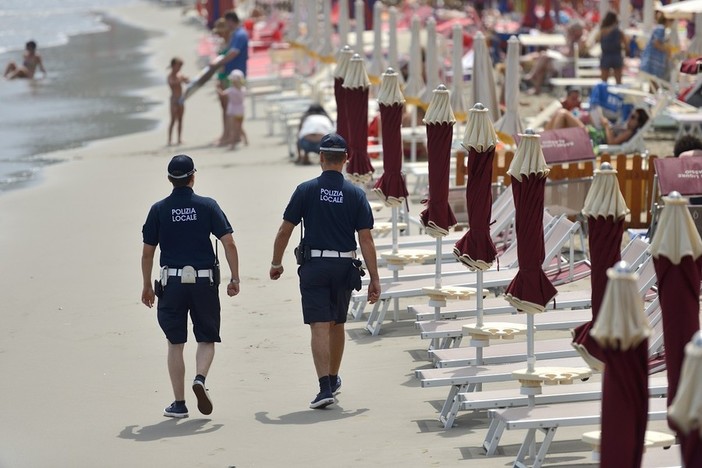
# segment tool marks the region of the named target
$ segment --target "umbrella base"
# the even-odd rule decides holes
[[[591,369],[575,367],[543,367],[536,368],[531,372],[526,369],[512,372],[512,377],[520,382],[521,386],[521,393],[527,395],[534,395],[541,394],[541,385],[563,385],[572,384],[574,379],[584,380],[589,378],[592,373]]]
[[[644,438],[644,449],[659,447],[668,448],[675,444],[676,439],[673,435],[661,432],[651,431],[646,431]],[[582,435],[582,440],[592,447],[592,457],[593,461],[598,462],[600,461],[600,445],[601,431],[590,431],[592,432],[587,432]]]

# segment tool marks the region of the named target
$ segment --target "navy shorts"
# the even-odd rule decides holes
[[[198,278],[196,284],[180,284],[180,277],[169,277],[168,283],[164,289],[163,295],[159,298],[157,306],[159,324],[171,344],[181,344],[187,342],[188,326],[188,312],[193,324],[193,331],[197,342],[222,342],[219,335],[221,318],[218,287],[210,284],[209,278]]]
[[[351,259],[343,258],[312,258],[298,268],[304,323],[328,322],[345,323],[347,318],[348,309],[352,291],[349,287],[349,275],[353,266]]]

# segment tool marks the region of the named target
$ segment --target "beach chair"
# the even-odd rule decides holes
[[[649,118],[645,124],[627,141],[619,145],[609,145],[605,144],[599,145],[597,149],[599,153],[607,153],[611,155],[636,153],[647,154],[647,151],[644,139],[646,133],[653,128],[655,118],[659,115],[668,104],[670,100],[668,96],[664,94],[658,96],[654,105],[648,110]]]
[[[532,466],[538,468],[542,466],[551,444],[559,427],[576,427],[600,424],[601,416],[601,403],[597,401],[585,401],[574,403],[532,407],[512,408],[501,410],[490,410],[489,415],[491,422],[484,444],[486,455],[492,455],[497,447],[494,443],[498,442],[504,430],[528,430],[518,452],[513,466],[526,467],[526,459],[532,446],[535,442],[536,432],[540,431],[544,433],[544,438],[534,459]],[[649,410],[648,415],[649,421],[664,421],[667,417],[667,404],[665,398],[649,398]]]
[[[535,315],[535,325],[536,329],[552,330],[567,329],[577,326],[591,319],[592,314],[590,309],[566,310],[575,307],[589,307],[592,292],[588,289],[568,292],[566,297],[558,302],[554,300],[554,304],[542,313]],[[416,322],[422,339],[432,339],[430,350],[458,346],[463,336],[462,329],[464,325],[473,324],[474,318],[449,320],[433,320]],[[656,282],[655,270],[653,266],[652,258],[644,252],[637,251],[636,246],[641,244],[648,245],[643,242],[625,250],[621,258],[634,267],[638,267],[638,283],[640,295],[645,296]],[[516,314],[513,307],[509,304],[499,305],[493,308],[485,306],[485,300],[483,313],[490,316],[490,321],[521,323],[525,322],[526,314]],[[470,354],[470,348],[462,348],[466,353]],[[647,257],[640,263],[636,263],[644,256]],[[506,310],[501,316],[498,311]]]
[[[456,367],[446,367],[416,370],[416,375],[420,380],[421,387],[450,386],[448,395],[439,414],[439,420],[444,423],[445,428],[451,428],[458,412],[461,408],[461,402],[457,396],[462,393],[473,393],[484,383],[512,380],[512,371],[523,369],[526,364],[525,359],[526,344],[523,344],[524,348],[521,354],[522,360],[505,364]],[[652,361],[660,357],[663,344],[662,315],[659,302],[655,300],[646,307],[646,313],[654,331],[649,341],[649,356]],[[580,356],[562,359],[549,359],[538,361],[538,367],[548,367],[552,366],[565,367],[580,367],[585,363]],[[491,347],[487,347],[484,351],[488,351]]]
[[[557,283],[565,278],[576,278],[575,266],[571,259],[565,266],[560,254],[565,244],[570,241],[580,228],[579,222],[574,223],[564,217],[559,217],[554,226],[545,237],[546,249],[545,259],[542,266],[552,282]],[[391,301],[396,299],[424,296],[423,288],[435,286],[432,280],[415,280],[388,284],[382,291],[379,298],[369,316],[366,327],[375,337],[379,332]],[[498,270],[490,270],[483,273],[483,287],[486,291],[498,288],[504,288],[509,285],[516,273],[516,268],[509,268]],[[475,288],[477,284],[477,275],[473,272],[467,272],[463,275],[457,275],[450,278],[450,285],[444,287],[454,286]],[[356,294],[352,297],[352,301],[366,301],[365,295]]]
[[[558,109],[562,109],[562,103],[558,100],[553,100],[536,115],[532,117],[525,117],[525,128],[530,128],[539,131],[543,129],[544,125],[548,122]]]

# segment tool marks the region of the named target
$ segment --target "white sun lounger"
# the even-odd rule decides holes
[[[544,432],[544,439],[533,462],[533,467],[538,468],[542,466],[558,427],[574,427],[600,424],[601,418],[601,403],[597,401],[585,401],[566,404],[543,406],[512,408],[501,410],[489,410],[491,421],[483,446],[487,451],[486,455],[493,455],[504,430],[527,430],[527,434],[520,448],[514,463],[514,467],[527,467],[526,461],[530,448],[535,442],[536,430]],[[649,421],[661,421],[667,418],[667,404],[665,398],[650,398],[648,415]]]
[[[535,315],[534,323],[537,330],[553,330],[573,328],[591,319],[592,315],[591,309],[565,310],[566,306],[585,307],[590,305],[591,290],[570,291],[569,297],[570,301],[566,300],[561,301],[559,307],[550,308],[545,312]],[[433,320],[417,322],[421,338],[434,340],[430,349],[455,346],[459,346],[463,333],[463,326],[474,323],[474,318],[437,321]],[[657,281],[652,259],[649,255],[638,268],[638,289],[643,297]],[[490,321],[518,323],[522,324],[526,322],[526,316],[522,314],[495,314],[499,310],[505,310],[499,307],[491,308],[485,306],[483,314],[487,312],[490,316]],[[509,312],[514,312],[514,308],[505,301]],[[588,304],[584,306],[580,304]]]
[[[547,236],[545,260],[542,265],[548,275],[559,276],[565,272],[565,279],[576,279],[574,275],[574,263],[570,263],[567,270],[561,264],[561,252],[564,245],[570,240],[572,250],[572,237],[580,230],[579,222],[574,223],[562,216]],[[431,280],[416,280],[406,282],[390,283],[382,290],[379,299],[369,316],[366,328],[374,335],[378,335],[391,301],[396,298],[405,298],[423,296],[425,287],[432,287],[435,283]],[[512,280],[517,270],[513,268],[497,271],[488,271],[483,274],[482,282],[484,290],[507,287]],[[470,287],[477,287],[477,274],[470,272],[463,275],[457,275],[449,281],[451,286]],[[354,294],[351,301],[352,307],[360,302],[365,305],[365,294]],[[555,267],[548,268],[555,260],[557,264]],[[353,315],[358,317],[358,311]],[[589,267],[585,272],[589,274]]]

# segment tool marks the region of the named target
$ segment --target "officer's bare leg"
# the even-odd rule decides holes
[[[329,375],[330,363],[330,326],[331,328],[333,323],[325,322],[310,323],[311,335],[311,347],[313,359],[318,378],[319,378]]]
[[[185,368],[183,355],[184,349],[184,344],[173,344],[169,342],[168,345],[168,356],[167,358],[169,374],[176,402],[185,400],[184,382]]]
[[[345,344],[345,336],[344,323],[334,324],[330,327],[330,342],[329,344],[330,356],[329,375],[338,375],[343,355]]]
[[[215,352],[215,344],[212,342],[208,343],[206,342],[198,343],[196,354],[196,374],[198,374],[206,377],[213,360]]]

